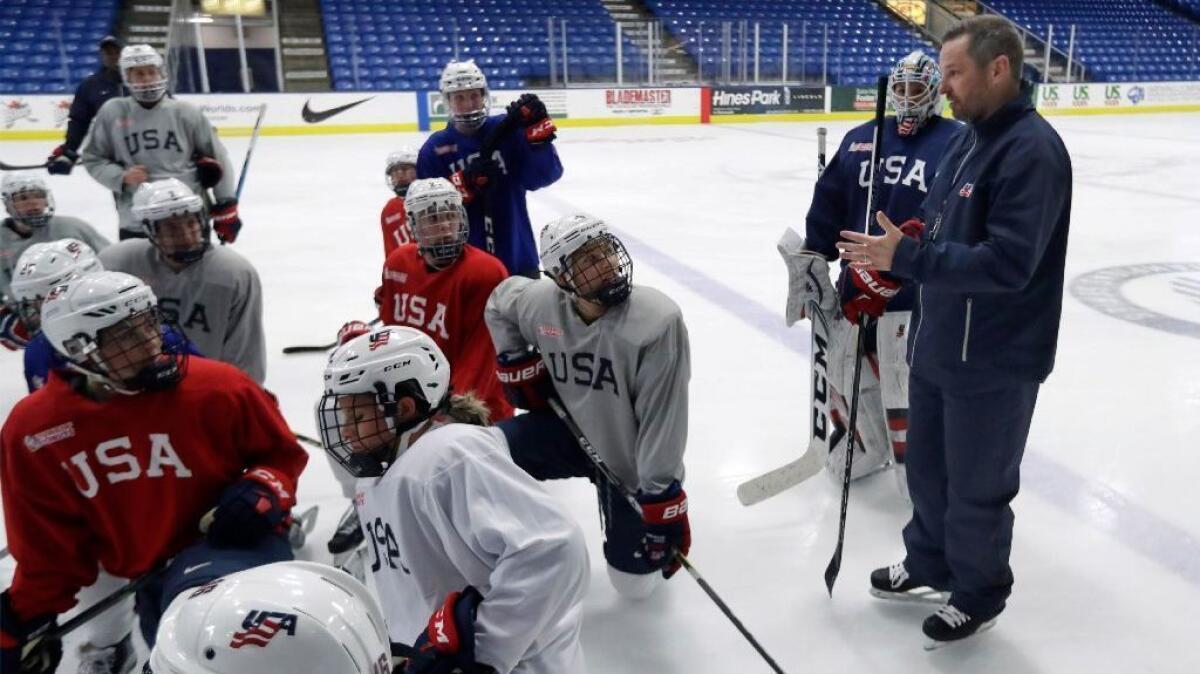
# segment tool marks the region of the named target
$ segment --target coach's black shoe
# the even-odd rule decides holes
[[[918,603],[943,604],[949,600],[949,591],[943,588],[937,588],[911,578],[903,562],[874,570],[870,577],[871,586],[870,594],[878,598]]]
[[[998,611],[987,616],[973,616],[948,603],[940,608],[923,622],[922,631],[928,639],[924,647],[926,651],[930,651],[985,631],[993,627],[998,617]]]

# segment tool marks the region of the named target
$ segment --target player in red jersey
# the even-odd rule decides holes
[[[134,579],[166,563],[162,575],[136,594],[143,637],[152,644],[159,616],[176,594],[230,572],[292,557],[283,529],[294,501],[296,482],[307,460],[269,394],[234,366],[176,352],[163,344],[157,298],[138,278],[117,272],[99,272],[60,284],[47,295],[42,308],[42,330],[70,365],[53,373],[46,385],[14,406],[0,433],[4,510],[8,547],[17,564],[12,584],[0,597],[0,670],[53,672],[61,653],[61,642],[41,640],[21,659],[30,636],[74,605],[76,592],[94,582],[101,567],[112,576]],[[124,662],[134,657],[128,636],[110,648]],[[207,523],[207,535],[200,533],[200,521]]]
[[[413,242],[412,234],[407,222],[405,207],[405,197],[409,186],[416,178],[416,165],[418,154],[417,150],[410,147],[402,147],[401,149],[388,155],[385,170],[386,183],[395,194],[385,205],[381,214],[381,225],[383,236],[385,259],[399,246]]]

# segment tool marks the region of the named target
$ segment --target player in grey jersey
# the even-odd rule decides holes
[[[149,238],[125,240],[111,246],[99,255],[105,269],[136,275],[149,285],[159,299],[159,307],[182,331],[204,356],[237,366],[261,385],[265,378],[265,340],[263,331],[261,284],[256,271],[247,260],[226,246],[211,246],[207,213],[202,200],[177,179],[167,179],[143,185],[135,197],[132,210]]]
[[[597,484],[606,541],[604,545],[610,580],[620,594],[645,598],[661,583],[659,574],[669,578],[679,567],[672,550],[686,554],[691,543],[686,494],[682,488],[683,454],[687,439],[688,383],[690,376],[690,350],[687,331],[678,305],[658,290],[631,284],[632,263],[626,250],[603,221],[588,215],[572,215],[547,224],[540,233],[541,263],[549,279],[508,278],[490,296],[484,313],[500,361],[499,375],[513,404],[531,412],[497,424],[506,435],[514,461],[537,479],[587,477]],[[546,395],[558,397],[600,455],[628,489],[635,489],[644,513],[641,517],[611,485],[599,478],[574,437],[546,406]]]
[[[237,209],[234,174],[227,152],[210,123],[195,105],[166,96],[168,81],[162,58],[150,45],[130,45],[122,50],[119,65],[122,78],[131,95],[108,100],[99,110],[92,125],[90,138],[82,153],[82,162],[91,176],[114,194],[119,218],[120,238],[141,237],[143,229],[132,212],[133,197],[142,183],[176,177],[198,195],[212,187],[214,201],[210,205],[210,215],[221,242],[232,243],[241,227]]]

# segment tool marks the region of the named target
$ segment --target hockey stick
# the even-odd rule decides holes
[[[38,164],[22,165],[12,165],[0,161],[0,170],[7,171],[29,170],[45,168],[49,166],[50,162],[46,161]]]
[[[838,536],[837,544],[833,555],[825,571],[824,578],[828,593],[832,598],[832,589],[840,570],[843,552],[853,457],[858,436],[856,425],[860,394],[860,379],[866,340],[867,316],[860,314],[857,328],[858,332],[852,389],[853,393],[849,416],[845,466],[843,474]],[[871,219],[874,213],[876,194],[875,186],[879,170],[879,161],[882,157],[881,148],[883,133],[888,78],[884,76],[878,79],[871,159],[871,168],[866,211],[864,217],[864,234],[869,234]]]
[[[299,345],[284,347],[282,351],[286,354],[311,353],[328,351],[338,346],[337,340],[330,343],[322,345]],[[380,323],[382,319],[376,318],[368,323],[369,326],[374,327]],[[298,435],[297,437],[302,440],[305,440]]]
[[[235,197],[240,201],[241,196],[245,182],[249,165],[258,139],[261,125],[268,104],[263,103],[260,107],[253,129],[246,155],[241,170],[235,193]]]
[[[634,494],[626,487],[607,465],[559,400],[553,397],[548,400],[549,406],[574,436],[578,444],[599,472],[609,484],[621,494],[640,517],[642,509]],[[710,598],[759,654],[777,674],[785,674],[781,668],[748,630],[716,592],[700,574],[682,552],[674,548],[673,555],[695,580]]]

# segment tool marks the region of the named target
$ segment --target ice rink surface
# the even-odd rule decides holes
[[[561,182],[528,196],[534,226],[579,209],[605,217],[624,239],[634,259],[634,282],[660,288],[681,305],[690,331],[693,363],[686,487],[691,500],[693,562],[787,672],[1200,672],[1195,626],[1200,625],[1200,357],[1200,139],[1198,115],[1052,117],[1073,159],[1075,180],[1067,279],[1056,369],[1042,388],[1023,466],[1012,556],[1017,585],[995,629],[966,643],[926,654],[919,626],[929,608],[884,603],[866,594],[869,570],[902,559],[900,532],[909,515],[888,474],[853,484],[843,570],[831,600],[821,577],[835,545],[840,485],[823,475],[750,509],[734,497],[738,483],[796,458],[806,443],[808,330],[783,326],[786,275],[774,244],[787,225],[802,231],[815,174],[815,122],[562,129],[557,144],[566,171]],[[382,166],[389,150],[424,139],[417,134],[261,138],[240,208],[246,226],[235,248],[253,262],[264,281],[268,382],[296,431],[315,435],[311,407],[321,390],[322,355],[281,355],[284,345],[331,342],[343,320],[371,318],[382,253],[378,214],[388,197]],[[590,671],[652,674],[767,671],[767,667],[683,571],[646,603],[618,599],[605,577],[594,490],[579,479],[548,487],[587,532],[593,572],[583,631]],[[300,505],[320,504],[321,518],[302,556],[328,561],[323,545],[345,505],[323,457],[315,452],[299,488]],[[117,223],[109,194],[79,168],[68,178],[51,178],[59,213],[83,217],[114,238]],[[19,353],[0,352],[0,408],[5,415],[24,393]],[[53,142],[5,142],[0,155],[8,163],[39,162]],[[241,164],[249,139],[226,139],[234,163]],[[830,153],[852,122],[830,123]],[[11,557],[0,564],[5,580],[12,574]]]

